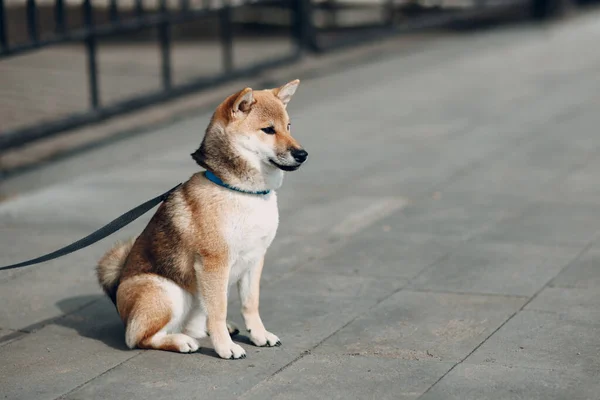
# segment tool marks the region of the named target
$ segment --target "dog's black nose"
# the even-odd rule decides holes
[[[300,163],[302,163],[307,159],[308,155],[308,153],[303,149],[293,149],[292,151],[291,149],[291,154],[296,161]]]

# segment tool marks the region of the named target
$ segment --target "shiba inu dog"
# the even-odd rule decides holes
[[[241,310],[250,339],[257,346],[278,346],[282,344],[276,335],[266,330],[259,314],[259,289],[264,256],[275,236],[278,225],[278,210],[275,190],[281,187],[284,171],[295,171],[305,162],[308,154],[290,134],[290,122],[286,107],[299,85],[297,79],[279,88],[257,91],[247,88],[229,97],[218,106],[208,126],[199,149],[192,154],[193,159],[207,171],[195,174],[163,202],[142,233],[130,242],[118,244],[104,255],[97,267],[98,281],[114,303],[126,327],[125,340],[128,347],[150,348],[186,353],[199,349],[198,340],[208,334],[218,356],[227,359],[245,358],[245,349],[232,341],[231,336],[237,329],[227,322],[227,297],[229,285],[237,283],[242,306]]]

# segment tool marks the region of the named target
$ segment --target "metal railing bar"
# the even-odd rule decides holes
[[[144,13],[143,0],[135,0],[135,12],[138,17],[143,15]]]
[[[109,9],[109,18],[112,23],[117,22],[119,19],[119,12],[118,7],[117,0],[110,0]]]
[[[54,13],[55,19],[55,30],[56,34],[63,35],[66,31],[66,17],[64,5],[64,0],[56,0]]]
[[[99,108],[100,103],[98,85],[97,51],[97,35],[88,34],[85,40],[85,44],[87,57],[88,79],[90,98],[90,105],[93,110]],[[84,23],[88,30],[93,27],[94,22],[93,11],[91,0],[84,0],[83,5],[83,13]]]
[[[233,71],[233,35],[232,12],[228,0],[226,0],[224,7],[219,10],[219,21],[220,35],[222,50],[222,66],[224,71],[229,72]]]
[[[26,5],[27,26],[28,30],[28,34],[31,42],[37,43],[39,40],[38,21],[37,8],[35,0],[27,0]]]
[[[3,50],[7,50],[8,49],[8,45],[7,28],[6,22],[5,7],[4,0],[0,0],[0,46]]]
[[[161,59],[161,66],[162,86],[165,91],[171,89],[172,83],[171,53],[171,40],[170,31],[171,27],[169,22],[167,21],[160,24],[158,29],[160,49]],[[168,13],[166,2],[166,0],[160,0],[160,12],[165,14]]]

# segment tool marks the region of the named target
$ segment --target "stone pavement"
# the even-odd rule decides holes
[[[400,54],[304,81],[290,107],[295,135],[309,151],[311,160],[300,171],[288,174],[280,195],[281,226],[265,266],[261,308],[267,327],[282,338],[282,348],[254,348],[243,335],[238,338],[249,354],[245,360],[227,361],[216,358],[208,342],[194,355],[124,349],[122,325],[110,301],[103,297],[94,279],[93,266],[112,241],[138,233],[149,216],[96,246],[44,265],[0,274],[0,395],[8,399],[383,399],[472,400],[491,399],[596,400],[600,398],[600,237],[600,140],[598,136],[600,96],[600,24],[597,12],[553,26],[503,28],[484,33],[438,41],[413,54]],[[204,114],[56,163],[50,171],[79,171],[79,176],[57,184],[36,183],[40,188],[0,204],[0,264],[5,264],[45,253],[82,236],[135,205],[168,188],[197,169],[188,155],[199,143],[210,115]],[[239,323],[237,297],[232,296],[229,314]]]

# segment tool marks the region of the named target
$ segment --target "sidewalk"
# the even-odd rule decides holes
[[[125,349],[122,325],[110,301],[103,296],[95,281],[93,265],[113,241],[139,233],[150,215],[91,248],[47,264],[0,274],[0,392],[6,399],[381,399],[466,400],[499,399],[581,400],[599,398],[600,282],[600,162],[599,113],[600,24],[597,12],[552,27],[514,27],[439,41],[414,54],[388,58],[304,81],[289,108],[296,137],[312,155],[306,166],[287,176],[279,196],[281,226],[266,261],[261,296],[261,313],[267,327],[283,340],[280,348],[255,348],[242,336],[238,337],[249,357],[236,361],[219,360],[206,340],[198,354],[186,355]],[[0,202],[0,265],[46,253],[85,235],[130,208],[184,180],[197,169],[189,155],[197,146],[210,116],[205,113],[58,163],[53,170],[82,169],[87,174]],[[230,299],[230,317],[241,326],[236,295]],[[105,167],[92,168],[101,158]]]

